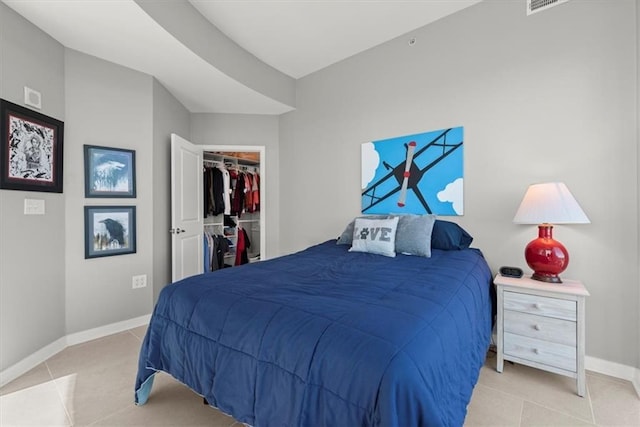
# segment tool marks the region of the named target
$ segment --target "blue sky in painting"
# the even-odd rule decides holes
[[[439,215],[459,215],[463,214],[462,194],[463,172],[463,144],[425,172],[417,186],[433,213]],[[404,170],[407,153],[405,145],[412,141],[416,142],[415,154],[447,130],[443,129],[424,133],[402,136],[363,144],[362,169],[362,193],[393,171],[383,166],[384,161],[393,168],[401,164]],[[368,214],[408,213],[423,214],[427,212],[413,190],[407,189],[405,207],[398,207],[399,191],[383,201],[370,208],[371,198],[366,195],[362,195],[362,212]],[[413,158],[414,165],[422,171],[443,154],[443,147],[432,146]],[[444,138],[439,139],[438,143],[444,142],[448,145],[463,143],[463,126],[449,129]],[[393,176],[378,185],[375,191],[375,196],[380,197],[398,188],[401,184]],[[446,151],[452,150],[450,146]],[[371,172],[375,167],[375,173]]]

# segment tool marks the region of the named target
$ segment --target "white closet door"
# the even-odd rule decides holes
[[[183,278],[202,273],[203,269],[203,156],[202,147],[195,145],[175,134],[171,134],[171,220],[172,246],[172,281],[174,282]]]

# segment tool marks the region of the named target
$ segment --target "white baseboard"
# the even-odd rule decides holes
[[[70,334],[66,336],[67,346],[75,345],[124,331],[148,324],[152,315],[148,314],[136,318],[118,322],[88,330]]]
[[[69,346],[82,343],[117,333],[148,324],[151,315],[147,314],[136,318],[123,321],[88,330],[67,335],[40,349],[8,368],[0,372],[0,388],[37,366]]]
[[[640,399],[640,369],[633,367],[589,356],[585,356],[585,368],[588,370],[625,380],[630,381],[633,385]]]
[[[67,347],[66,336],[65,336],[42,348],[6,369],[0,372],[0,387],[1,387],[17,378],[40,364],[51,357],[63,350]]]

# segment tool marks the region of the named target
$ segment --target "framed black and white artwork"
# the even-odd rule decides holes
[[[0,103],[0,189],[63,193],[63,148],[64,122],[2,99]]]

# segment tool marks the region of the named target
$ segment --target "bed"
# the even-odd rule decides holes
[[[209,404],[250,426],[462,426],[467,406],[490,343],[492,311],[490,269],[478,249],[440,250],[433,247],[429,257],[405,255],[390,257],[364,252],[354,252],[332,239],[291,255],[191,277],[164,287],[156,305],[140,353],[138,373],[135,386],[135,402],[140,405],[153,398],[152,387],[155,372],[164,371],[205,398]]]

